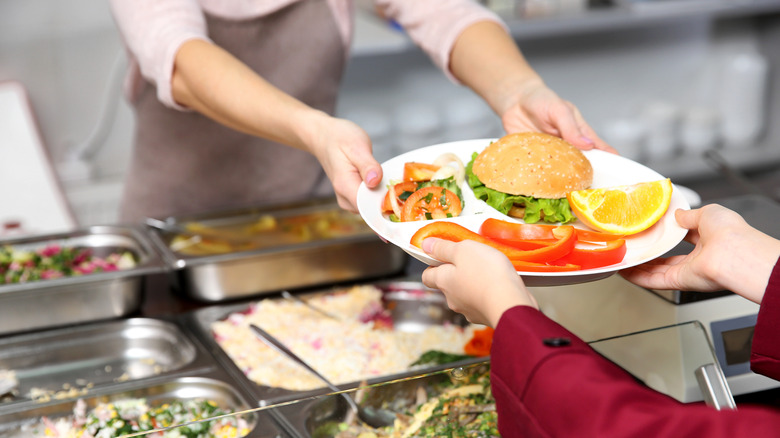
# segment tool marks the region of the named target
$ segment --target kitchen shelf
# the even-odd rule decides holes
[[[618,0],[615,4],[590,8],[580,12],[571,12],[535,17],[523,17],[521,13],[501,15],[513,36],[518,39],[547,38],[625,30],[645,26],[663,25],[678,20],[701,18],[746,18],[772,14],[780,14],[780,1],[776,0],[650,0],[642,1]],[[369,11],[358,8],[355,21],[355,34],[351,54],[353,58],[403,53],[417,48],[404,32],[382,20]]]
[[[662,25],[679,20],[702,18],[743,18],[780,13],[780,0],[747,0],[743,1],[729,0],[649,0],[647,1],[624,1],[613,6],[604,6],[573,14],[530,18],[524,18],[520,16],[501,16],[507,23],[512,34],[518,39],[565,36],[571,35],[632,29],[642,26]]]

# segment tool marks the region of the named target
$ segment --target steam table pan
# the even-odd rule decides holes
[[[463,326],[469,324],[463,316],[451,311],[447,306],[443,295],[439,292],[427,288],[421,283],[413,281],[384,281],[371,284],[382,290],[384,306],[389,309],[395,330],[418,333],[424,328],[431,325],[452,324]],[[242,381],[260,405],[269,405],[317,396],[329,392],[327,388],[299,391],[259,385],[247,377],[214,338],[211,327],[214,322],[225,320],[235,313],[247,313],[256,302],[245,302],[212,306],[186,314],[184,322],[222,364],[225,369],[233,374],[237,380]],[[368,384],[413,376],[446,368],[474,363],[485,359],[481,358],[469,358],[445,365],[420,366],[405,372],[379,376],[366,380]],[[314,294],[329,292],[328,289],[297,294],[304,299]],[[358,381],[338,386],[346,388],[359,386]]]
[[[38,425],[38,435],[32,434],[43,416],[52,422],[71,416],[77,407],[77,403],[84,404],[87,412],[99,404],[114,403],[129,399],[143,399],[148,406],[158,406],[178,400],[210,400],[223,409],[228,409],[233,412],[239,412],[251,408],[246,399],[229,381],[221,379],[217,372],[200,376],[171,378],[163,381],[146,382],[117,391],[97,392],[78,400],[55,401],[28,408],[0,412],[0,438],[28,438],[32,436],[46,436]],[[289,436],[278,424],[271,414],[262,411],[243,414],[248,426],[248,434],[243,436],[257,438],[285,438]]]
[[[0,285],[0,335],[122,317],[138,312],[142,304],[145,278],[152,274],[164,272],[166,267],[143,228],[124,226],[94,226],[72,232],[34,236],[0,241],[0,249],[24,252],[32,252],[55,247],[87,250],[97,257],[105,257],[113,253],[129,253],[135,261],[134,267],[109,272],[95,272],[82,275],[7,283],[4,279]]]
[[[17,383],[16,387],[10,394],[0,398],[0,409],[15,406],[36,404],[51,400],[79,397],[101,389],[110,388],[150,378],[175,374],[192,373],[202,369],[217,368],[217,364],[200,343],[184,332],[175,322],[149,318],[132,318],[120,320],[100,322],[0,338],[0,369],[12,371]]]
[[[404,252],[393,245],[386,244],[365,224],[360,216],[343,210],[332,199],[187,217],[179,217],[153,222],[155,226],[150,227],[151,236],[173,274],[173,285],[193,298],[205,302],[216,302],[275,292],[285,289],[294,289],[387,276],[400,272],[405,266],[408,259]]]

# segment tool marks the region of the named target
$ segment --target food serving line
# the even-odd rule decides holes
[[[78,409],[77,400],[85,400],[89,408],[114,400],[141,397],[153,403],[182,399],[208,399],[234,412],[304,400],[285,414],[279,409],[263,409],[249,414],[250,436],[311,436],[316,419],[345,420],[350,412],[343,402],[320,397],[330,389],[291,390],[254,383],[216,341],[213,325],[248,315],[268,301],[282,301],[278,292],[287,288],[306,301],[367,285],[385,307],[377,321],[388,317],[394,328],[413,337],[435,327],[461,333],[456,345],[462,349],[466,319],[448,309],[441,293],[427,289],[417,280],[403,280],[408,258],[399,248],[383,242],[356,216],[341,211],[332,199],[254,210],[234,211],[205,216],[167,220],[164,226],[96,226],[69,233],[26,237],[3,241],[1,245],[23,253],[36,250],[54,254],[61,248],[86,248],[100,259],[130,252],[135,265],[118,270],[0,285],[0,369],[13,371],[16,386],[0,399],[0,436],[34,436],[17,428],[44,418],[66,416]],[[426,365],[361,380],[369,384],[391,379],[401,379],[484,362],[484,358],[461,358],[448,365]],[[323,311],[334,313],[337,309],[321,303]],[[344,388],[359,386],[357,381],[340,385]]]
[[[280,299],[277,292],[287,289],[306,299],[334,290],[335,285],[372,285],[379,289],[395,326],[414,333],[431,326],[467,324],[447,308],[442,296],[418,283],[423,266],[340,211],[333,201],[316,202],[173,219],[147,226],[99,226],[64,234],[28,237],[1,242],[19,248],[51,245],[86,247],[101,255],[128,250],[137,262],[133,267],[115,271],[0,286],[0,369],[15,370],[18,385],[0,401],[0,436],[14,436],[16,426],[44,417],[71,414],[79,398],[91,406],[114,399],[141,397],[152,400],[204,397],[235,411],[282,404],[278,407],[249,413],[250,437],[307,437],[324,422],[344,421],[350,410],[340,397],[324,397],[328,389],[288,390],[260,385],[249,379],[214,338],[213,325],[237,314],[248,314],[259,300]],[[724,369],[731,385],[743,393],[772,387],[744,370],[744,336],[756,309],[745,307],[730,293],[712,295],[698,303],[670,300],[660,291],[641,291],[615,276],[584,284],[534,288],[543,310],[646,383],[683,401],[703,400],[722,409],[733,405],[730,388],[722,384]],[[449,369],[459,370],[483,363],[483,359],[470,358],[443,365],[430,365],[369,379],[368,384],[423,375],[435,379],[445,378]],[[776,204],[740,197],[732,207],[741,212],[756,212],[755,217],[776,217]],[[384,398],[409,394],[408,384],[396,383],[385,386]],[[245,232],[250,228],[254,234],[272,231],[271,248]],[[745,323],[717,331],[723,321]],[[645,318],[634,318],[638,306],[648,310]],[[360,384],[356,381],[341,386],[352,389]],[[709,347],[714,338],[716,356]]]

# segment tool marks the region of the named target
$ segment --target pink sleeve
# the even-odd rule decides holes
[[[111,0],[113,14],[126,45],[131,54],[130,67],[156,86],[158,98],[163,104],[176,109],[184,109],[174,101],[171,90],[171,80],[175,55],[182,44],[186,41],[192,39],[208,40],[204,14],[196,0]]]
[[[471,0],[424,1],[416,0],[376,0],[376,3],[387,16],[393,19],[402,26],[417,45],[430,56],[434,63],[454,82],[458,82],[449,69],[450,54],[456,40],[465,29],[474,24],[481,21],[494,21],[506,29],[506,26],[497,15]]]

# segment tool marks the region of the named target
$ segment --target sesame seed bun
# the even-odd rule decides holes
[[[566,197],[568,192],[590,188],[593,178],[593,170],[591,164],[581,151],[562,139],[548,134],[527,132],[507,135],[489,145],[478,155],[473,164],[472,171],[486,187],[508,194],[557,199]]]

